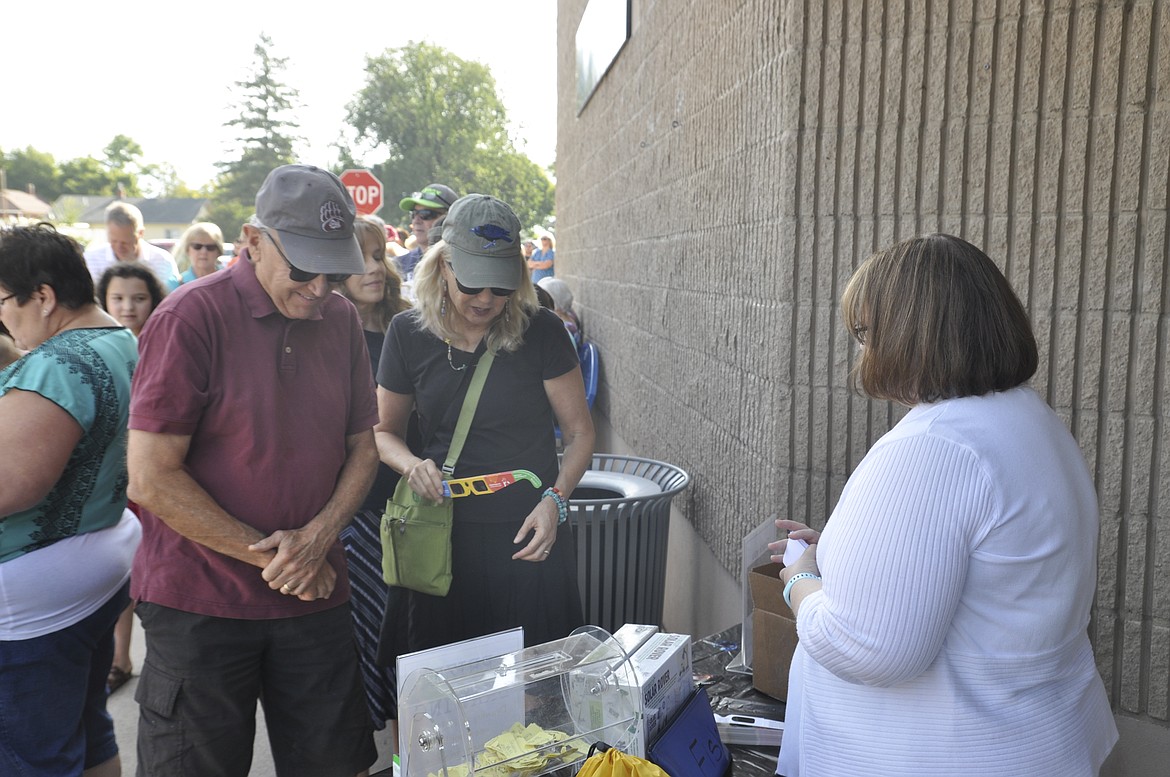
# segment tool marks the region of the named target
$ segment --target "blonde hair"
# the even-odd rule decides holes
[[[188,227],[184,232],[175,246],[173,255],[180,273],[185,273],[191,266],[187,250],[190,242],[196,241],[201,237],[217,244],[221,256],[224,252],[224,241],[222,231],[216,224],[209,222],[197,222]]]
[[[430,332],[442,340],[452,340],[458,336],[448,325],[444,313],[443,301],[447,293],[445,280],[442,275],[442,263],[451,261],[451,251],[444,240],[428,248],[415,270],[414,287],[420,328]],[[503,313],[492,322],[486,338],[488,350],[493,353],[514,351],[523,344],[523,337],[531,317],[540,307],[525,260],[517,255],[516,261],[522,270],[521,285],[507,299]]]

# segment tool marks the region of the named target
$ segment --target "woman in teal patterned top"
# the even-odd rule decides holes
[[[77,243],[46,225],[0,230],[0,319],[25,355],[0,372],[0,498],[0,628],[0,774],[107,776],[121,773],[112,722],[105,708],[105,683],[112,659],[114,622],[128,601],[127,580],[141,528],[126,507],[125,444],[131,376],[138,357],[135,338],[95,304],[93,282]]]

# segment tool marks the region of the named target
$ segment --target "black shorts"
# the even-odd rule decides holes
[[[306,616],[268,620],[241,620],[198,615],[143,602],[136,607],[145,631],[147,651],[135,697],[141,708],[138,733],[138,774],[154,777],[248,776],[254,743],[257,699],[263,706],[276,772],[283,777],[351,777],[376,761],[371,722],[362,687],[348,604]]]

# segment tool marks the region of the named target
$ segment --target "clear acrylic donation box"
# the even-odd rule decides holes
[[[532,777],[549,774],[573,774],[597,740],[627,751],[633,744],[642,710],[639,686],[629,657],[615,639],[601,628],[586,626],[565,639],[436,671],[428,669],[415,670],[405,681],[399,704],[399,726],[406,728],[403,771],[409,777]]]

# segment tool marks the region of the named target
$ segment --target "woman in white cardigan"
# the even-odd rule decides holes
[[[873,446],[852,474],[822,534],[794,521],[776,521],[789,537],[811,543],[799,560],[781,572],[801,640],[791,667],[786,727],[777,773],[791,777],[853,777],[857,775],[1019,775],[1025,777],[1095,775],[1118,737],[1086,632],[1095,588],[1098,511],[1095,491],[1080,450],[1060,419],[1029,386],[1039,357],[1026,313],[1000,270],[978,248],[958,238],[937,234],[905,241],[870,257],[854,274],[843,296],[843,320],[861,345],[854,372],[855,383],[870,397],[899,402],[912,410]],[[771,545],[782,554],[786,540]]]

